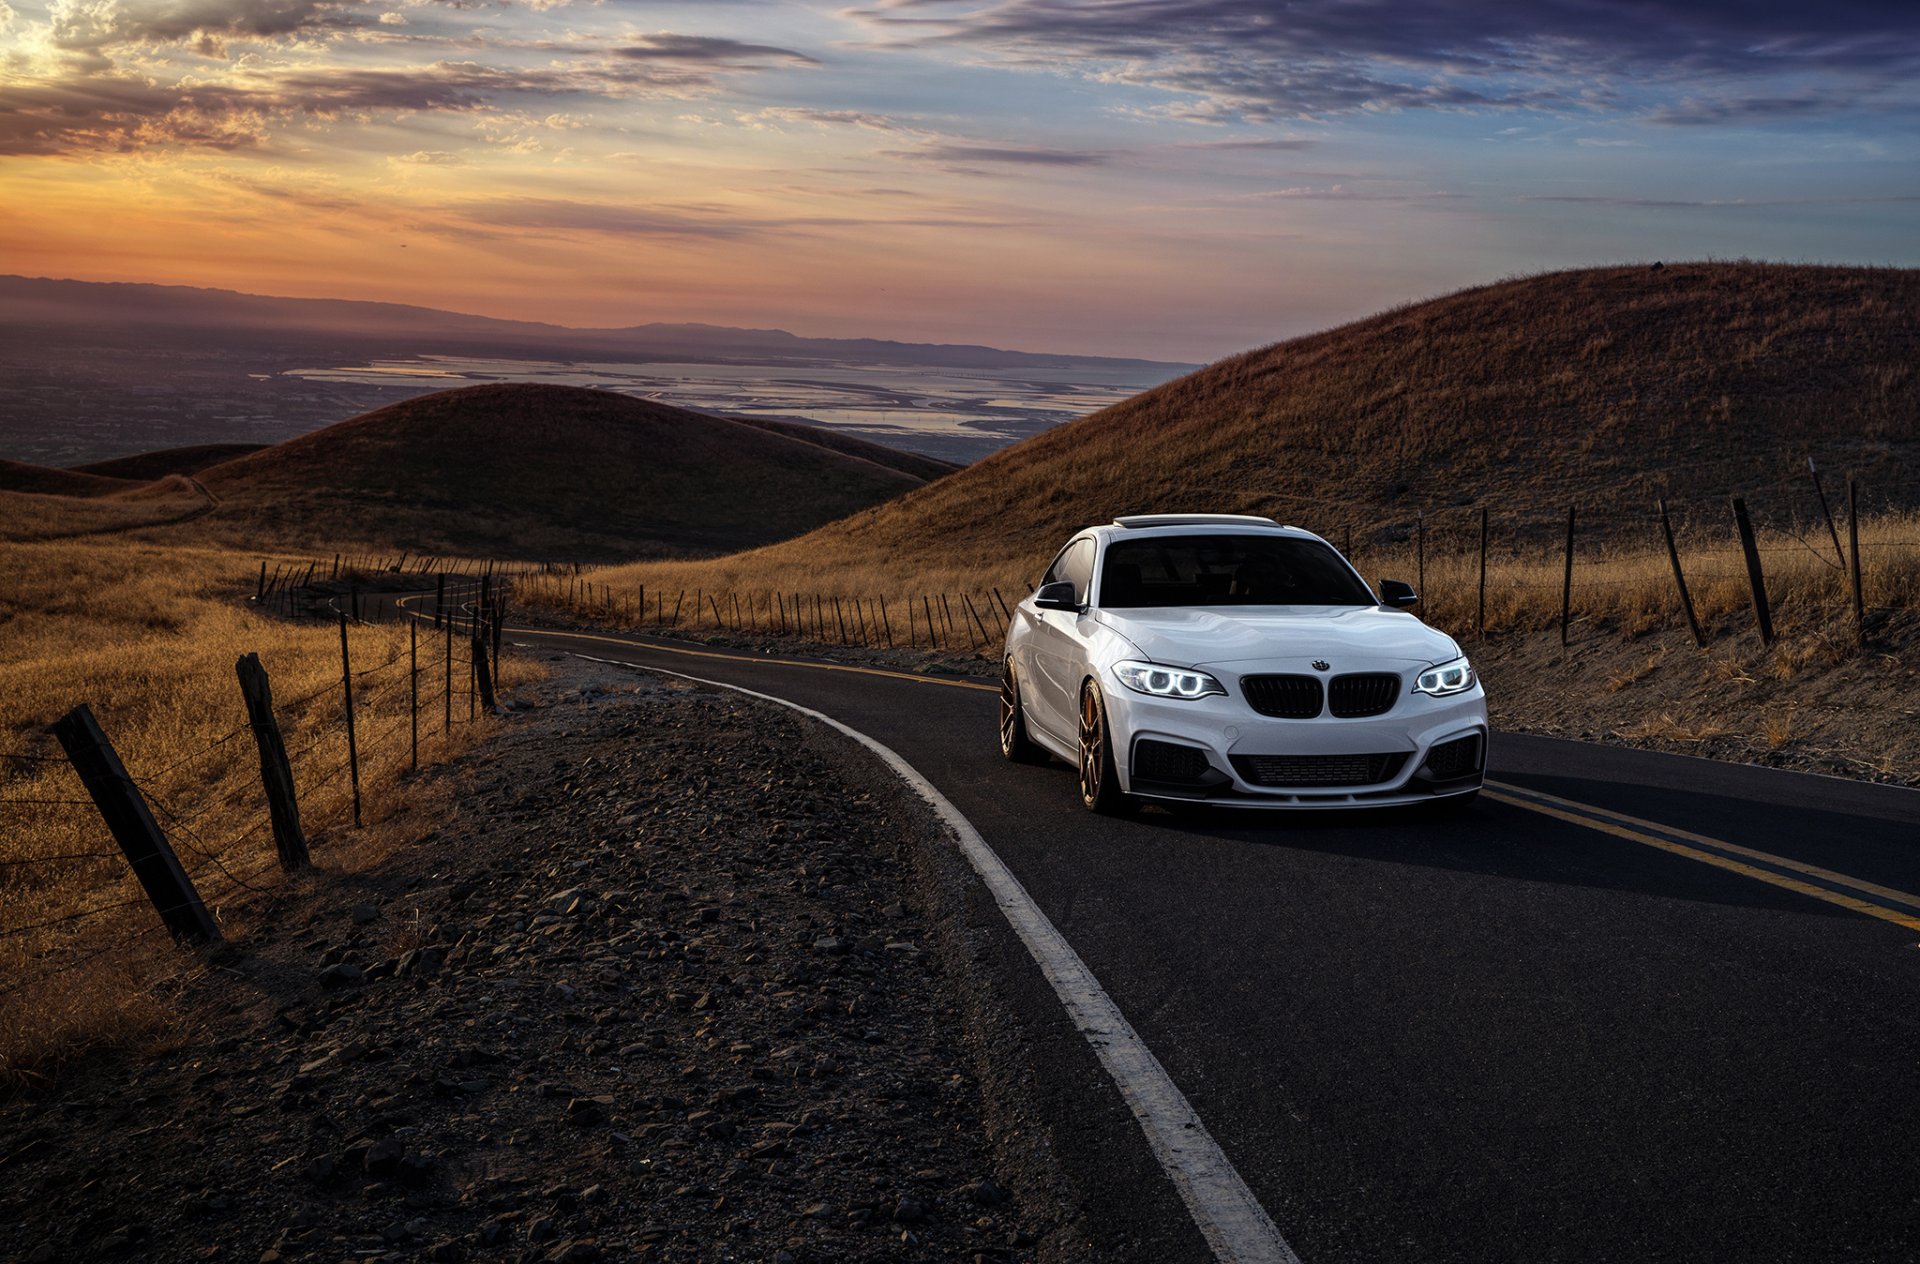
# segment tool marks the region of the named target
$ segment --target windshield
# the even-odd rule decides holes
[[[1332,548],[1318,541],[1285,536],[1241,535],[1176,535],[1112,542],[1105,553],[1099,602],[1103,609],[1242,605],[1374,605],[1374,597]]]

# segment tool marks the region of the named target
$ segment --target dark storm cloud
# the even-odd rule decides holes
[[[743,69],[761,66],[770,61],[807,65],[818,65],[818,60],[804,53],[774,46],[746,43],[727,38],[670,34],[660,34],[645,38],[642,42],[614,50],[617,55],[628,59],[666,61],[684,64],[707,64],[718,68]]]
[[[1648,0],[1539,0],[1357,0],[1314,4],[1245,0],[884,0],[853,12],[892,41],[929,45],[960,43],[990,50],[1004,60],[1040,67],[1077,63],[1106,77],[1188,94],[1203,102],[1197,111],[1260,119],[1413,108],[1620,108],[1683,91],[1697,102],[1772,77],[1818,80],[1825,87],[1772,98],[1789,112],[1819,112],[1863,103],[1845,85],[1907,76],[1920,68],[1920,7],[1909,0],[1840,0],[1836,3]],[[1714,121],[1710,107],[1698,105],[1670,121]],[[1912,101],[1873,101],[1885,109]],[[1741,113],[1727,102],[1729,121]]]

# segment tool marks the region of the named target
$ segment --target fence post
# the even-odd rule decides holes
[[[1488,510],[1483,506],[1480,513],[1478,602],[1476,626],[1478,633],[1483,636],[1485,632],[1485,604],[1488,538]]]
[[[339,624],[350,775],[353,799],[353,822],[357,829],[362,823],[360,781],[357,754],[357,738],[348,642],[348,618],[344,613],[340,615]]]
[[[1424,552],[1424,512],[1417,512],[1415,530],[1416,554],[1416,575],[1417,591],[1424,599],[1427,592],[1425,577]]]
[[[418,772],[419,719],[419,676],[417,656],[417,638],[418,620],[410,619],[408,623],[409,631],[409,661],[410,665],[409,682],[410,708],[410,771]]]
[[[1774,636],[1761,562],[1747,508],[1742,498],[1733,497],[1732,508],[1744,556],[1758,627],[1764,648],[1770,646]]]
[[[1575,507],[1570,504],[1567,519],[1565,562],[1563,581],[1562,607],[1560,623],[1560,641],[1563,648],[1568,645],[1568,628],[1570,616],[1570,601],[1575,531]]]
[[[1846,554],[1841,545],[1834,519],[1821,482],[1819,469],[1810,455],[1807,459],[1808,470],[1836,551],[1837,558],[1842,566],[1846,565]]]
[[[1659,513],[1667,551],[1684,613],[1697,648],[1706,649],[1708,641],[1697,619],[1683,575],[1665,500],[1661,498],[1658,502]]]
[[[1851,585],[1858,640],[1865,645],[1864,611],[1858,530],[1857,489],[1854,479],[1849,475],[1847,487],[1848,502]]]
[[[113,747],[86,704],[81,704],[50,726],[165,925],[178,938],[195,942],[219,942],[222,936]]]
[[[476,683],[481,703],[490,712],[495,708],[495,702],[493,686],[484,634],[476,629],[471,646]]]
[[[449,617],[444,623],[445,641],[443,655],[443,737],[450,732],[452,709],[452,656],[453,634],[452,621]]]
[[[256,589],[256,602],[264,601],[266,578],[266,562],[262,559]]]
[[[283,871],[291,873],[307,866],[311,860],[300,822],[293,780],[284,741],[273,712],[270,680],[256,653],[248,653],[237,660],[236,671],[259,756],[262,783],[266,795],[277,854]]]
[[[880,595],[878,599],[878,607],[880,612],[882,625],[887,646],[890,650],[894,647],[893,636],[884,596]]]

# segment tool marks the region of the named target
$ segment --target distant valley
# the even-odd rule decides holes
[[[781,331],[656,324],[617,329],[575,329],[391,304],[263,297],[218,290],[0,277],[0,455],[41,465],[72,466],[188,444],[274,443],[397,401],[454,386],[513,380],[596,387],[709,414],[809,422],[893,447],[964,463],[1178,376],[1197,366],[1143,360],[1037,354],[988,347],[800,337]]]

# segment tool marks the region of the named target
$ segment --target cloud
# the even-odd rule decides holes
[[[318,31],[342,29],[360,22],[349,10],[358,6],[355,0],[84,0],[54,0],[49,7],[50,35],[55,46],[70,51],[97,51],[114,46],[136,44],[184,44],[207,56],[224,57],[226,39],[273,39]]]
[[[1560,195],[1533,195],[1516,198],[1519,202],[1575,204],[1622,208],[1704,210],[1753,209],[1870,204],[1920,204],[1920,195],[1860,196],[1842,196],[1776,199],[1666,199],[1643,197]]]
[[[802,123],[820,126],[845,126],[883,132],[899,131],[898,123],[890,116],[865,111],[846,109],[826,109],[807,107],[769,107],[739,116],[742,121],[750,124],[767,122]]]
[[[454,209],[465,221],[489,227],[551,232],[558,234],[589,233],[665,239],[724,241],[826,228],[917,227],[944,229],[987,230],[1029,226],[1021,220],[975,218],[962,215],[891,218],[827,215],[765,217],[742,214],[722,206],[675,208],[512,196],[464,204]]]
[[[419,150],[410,154],[391,157],[389,161],[397,164],[450,166],[463,164],[465,160],[461,155],[449,151],[427,150]]]
[[[937,143],[906,152],[902,155],[938,162],[967,163],[977,162],[1054,167],[1104,166],[1109,156],[1101,152],[1038,147],[957,143]]]
[[[1700,101],[1667,121],[1726,121],[1773,105],[1784,113],[1828,112],[1864,101],[1843,87],[1863,81],[1898,83],[1920,70],[1920,7],[1883,0],[1837,0],[1819,5],[1754,4],[1749,0],[1640,0],[1624,5],[1578,0],[1365,0],[1281,6],[1259,0],[877,0],[850,12],[888,44],[981,49],[1004,63],[1035,69],[1069,69],[1096,79],[1155,88],[1184,100],[1169,110],[1186,118],[1267,120],[1411,109],[1619,110],[1626,113],[1684,91]],[[1818,81],[1814,88],[1741,102],[1739,86],[1770,80]],[[1881,108],[1913,109],[1913,94],[1906,90],[1872,103]]]
[[[752,69],[764,67],[768,62],[781,62],[801,65],[819,65],[818,60],[806,54],[780,47],[742,42],[727,38],[662,33],[646,37],[639,43],[613,49],[615,55],[635,60],[654,60],[685,64],[707,65],[728,69]]]

